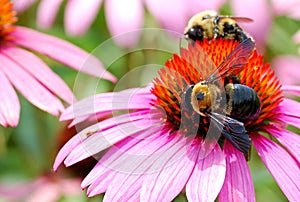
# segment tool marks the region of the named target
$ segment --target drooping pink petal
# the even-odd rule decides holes
[[[20,13],[26,10],[36,2],[36,0],[13,0],[14,7],[14,11],[15,10],[19,13]]]
[[[300,128],[300,121],[299,117],[292,116],[283,114],[281,114],[275,118],[280,121],[281,126],[283,125],[281,124],[286,124],[291,125],[295,127]]]
[[[136,120],[141,118],[142,117],[135,116],[131,120],[127,113],[124,115],[120,116],[108,119],[97,124],[91,126],[81,131],[67,142],[59,152],[55,160],[53,167],[55,171],[58,167],[63,161],[75,148],[79,146],[79,144],[83,142],[82,141],[88,137],[88,134],[92,134],[98,131],[99,130],[103,130],[112,127],[116,126],[116,124],[121,124],[125,122],[132,121]]]
[[[280,104],[279,107],[280,112],[283,114],[291,116],[300,118],[300,103],[294,100],[288,98],[284,98]]]
[[[187,14],[189,18],[193,16],[195,14],[199,12],[201,12],[205,10],[214,10],[218,11],[221,6],[225,3],[226,3],[226,0],[214,0],[206,1],[192,0],[185,6],[189,6],[187,13]]]
[[[94,114],[102,112],[108,113],[107,112],[123,110],[138,109],[147,109],[151,108],[151,101],[156,97],[151,93],[150,93],[148,89],[144,88],[132,88],[134,89],[125,90],[120,92],[116,92],[104,93],[89,97],[78,102],[66,109],[62,116],[60,120],[66,120],[83,117]]]
[[[129,137],[120,142],[110,149],[99,162],[95,168],[95,172],[92,172],[89,178],[90,183],[94,178],[94,180],[88,190],[90,196],[106,191],[107,187],[110,186],[110,190],[106,192],[107,194],[107,199],[111,198],[128,197],[128,200],[133,195],[139,195],[141,187],[141,183],[142,178],[131,178],[131,175],[136,176],[142,176],[149,172],[149,173],[153,172],[152,167],[156,165],[154,169],[161,168],[163,162],[169,159],[178,149],[178,145],[182,144],[184,140],[180,141],[179,140],[178,136],[172,137],[168,137],[167,131],[161,129],[161,127],[157,127],[143,132],[136,138],[131,138]],[[102,177],[108,177],[110,181],[118,177],[123,181],[118,185],[105,184],[101,181],[107,180]],[[134,186],[134,189],[128,190],[121,189],[112,189],[116,186],[120,186],[125,187]],[[131,180],[129,184],[127,182],[127,178]],[[135,186],[130,184],[139,184],[140,186]],[[119,175],[119,173],[125,174],[127,175]],[[115,192],[119,190],[119,193]],[[126,185],[121,186],[126,183]]]
[[[255,201],[255,196],[254,187],[250,171],[247,163],[243,154],[232,146],[227,140],[224,145],[224,150],[226,161],[226,174],[224,183],[222,188],[219,194],[219,202],[236,201]]]
[[[53,165],[53,170],[56,171],[59,166],[69,154],[69,153],[81,143],[82,139],[81,140],[80,136],[75,135],[61,148],[55,159],[55,161]]]
[[[129,0],[125,1],[115,0],[110,0],[105,2],[105,14],[108,27],[114,40],[118,45],[126,47],[132,47],[138,42],[141,32],[140,28],[142,27],[144,10],[143,9],[142,0]]]
[[[74,1],[69,1],[66,6],[66,9],[64,15],[65,28],[68,35],[81,35],[85,33],[90,26],[97,15],[100,6],[102,2],[102,0],[76,1],[72,0]]]
[[[1,125],[5,126],[5,127],[9,125],[13,127],[15,127],[18,125],[20,112],[20,105],[19,100],[15,91],[10,83],[4,74],[0,71],[0,101],[1,99],[0,106],[0,113]],[[3,66],[2,61],[0,61],[0,66]],[[3,67],[6,68],[8,67]]]
[[[103,202],[118,201],[123,201],[121,200],[128,201],[139,201],[139,197],[141,188],[143,181],[144,175],[128,175],[121,173],[117,173],[117,174],[109,185],[104,196],[103,201]]]
[[[43,29],[47,29],[51,27],[57,15],[60,6],[63,1],[61,0],[42,0],[39,4],[37,14],[37,23],[39,27]]]
[[[300,179],[299,164],[282,148],[274,142],[259,134],[256,134],[251,137],[254,145],[260,157],[276,181],[278,185],[289,200],[290,201],[298,201],[300,197]]]
[[[48,56],[81,72],[85,73],[115,82],[116,78],[105,69],[99,60],[90,54],[77,47],[70,43],[55,37],[41,33],[25,27],[17,26],[13,34],[15,38],[14,41],[16,44],[35,51],[42,53]]]
[[[33,104],[39,108],[51,114],[56,116],[65,109],[60,101],[60,100],[47,89],[24,70],[22,63],[18,63],[3,55],[0,55],[0,60],[2,64],[0,67],[0,69],[6,76],[15,87],[19,90],[21,94]]]
[[[283,90],[283,93],[287,93],[291,95],[295,95],[300,96],[300,86],[292,85],[284,85],[280,88]]]
[[[199,158],[191,176],[187,183],[186,188],[186,194],[189,201],[194,202],[202,201],[205,202],[214,202],[219,193],[221,189],[224,182],[226,169],[226,164],[224,155],[219,145],[215,144],[213,148],[208,155],[205,155],[205,158]],[[206,151],[202,151],[206,147],[201,148],[200,153],[206,153]]]
[[[0,125],[4,126],[5,127],[9,126],[8,125],[8,124],[3,115],[0,113]]]
[[[175,155],[166,160],[166,162],[162,162],[162,168],[150,175],[147,175],[143,183],[141,194],[141,201],[170,201],[174,199],[183,189],[192,173],[195,166],[200,148],[200,144],[196,144],[193,146],[184,145],[180,150],[175,152],[181,154],[180,156]]]
[[[144,156],[134,155],[130,155],[132,160],[129,162],[125,162],[129,167],[131,164],[131,171],[127,172],[119,169],[119,171],[114,179],[107,189],[104,199],[104,201],[118,200],[125,199],[125,201],[137,200],[139,198],[142,186],[149,181],[144,182],[144,178],[149,174],[154,172],[158,172],[163,168],[168,165],[170,166],[174,163],[178,163],[178,161],[186,152],[187,147],[187,143],[185,138],[174,138],[167,141],[168,142],[162,141],[164,145],[157,146],[152,143],[149,148],[143,143],[145,146],[139,148],[141,149],[146,150],[148,155]],[[145,201],[145,199],[141,198],[140,201]],[[158,197],[155,201],[160,201]],[[138,148],[141,145],[137,145]],[[151,190],[146,190],[151,192]]]
[[[163,28],[168,29],[168,30],[177,32],[180,34],[182,34],[186,25],[187,21],[186,12],[187,14],[187,2],[183,0],[164,1],[158,0],[145,0],[146,5],[152,15],[159,21]],[[190,17],[192,16],[187,16]]]
[[[271,10],[268,4],[268,1],[262,0],[247,0],[243,1],[237,0],[231,0],[231,4],[234,16],[245,17],[249,17],[251,18],[255,21],[251,23],[239,23],[244,30],[254,37],[258,49],[261,53],[264,51],[265,43],[269,31],[271,26],[272,16]]]
[[[277,76],[280,80],[283,85],[287,85],[300,84],[300,74],[296,74],[299,70],[300,62],[300,58],[295,56],[289,55],[284,55],[275,58],[272,63],[273,63],[273,67],[275,68],[275,72]]]
[[[293,156],[298,162],[299,164],[300,162],[300,136],[290,131],[276,127],[277,126],[268,125],[268,127],[265,127],[264,130],[266,130],[266,131],[277,139]]]
[[[103,119],[110,116],[111,114],[110,110],[109,112],[105,112],[93,114],[79,117],[75,118],[68,126],[70,128],[74,126],[83,122],[96,121],[101,120],[99,119]]]
[[[158,120],[156,122],[153,120],[151,121],[145,117],[140,120],[134,120],[134,117],[127,117],[127,123],[126,119],[117,121],[118,122],[112,122],[112,124],[117,124],[115,127],[109,128],[106,130],[102,130],[98,132],[91,131],[95,134],[89,135],[86,133],[79,133],[84,135],[82,143],[75,148],[71,152],[66,159],[65,162],[66,165],[69,166],[88,157],[98,153],[103,150],[111,146],[125,138],[129,136],[134,136],[134,134],[148,129],[148,130],[152,127],[158,127],[155,125],[162,121]],[[122,124],[123,120],[125,122]]]
[[[29,52],[19,48],[8,48],[4,50],[2,50],[3,53],[10,57],[10,59],[16,62],[21,61],[22,61],[22,65],[23,69],[27,71],[32,76],[42,84],[54,93],[61,97],[63,99],[70,104],[74,101],[74,99],[73,94],[69,88],[60,77],[56,74],[39,58],[33,54]]]

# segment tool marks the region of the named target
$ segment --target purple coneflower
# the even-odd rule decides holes
[[[56,75],[39,57],[29,51],[30,50],[46,55],[61,63],[65,64],[77,70],[96,76],[102,77],[115,82],[115,77],[106,71],[100,62],[95,58],[91,56],[86,52],[67,42],[57,38],[44,34],[40,33],[28,28],[20,26],[13,26],[17,20],[16,16],[16,12],[12,10],[13,4],[8,0],[0,0],[0,100],[0,124],[6,127],[11,126],[16,127],[19,121],[20,104],[16,93],[14,87],[27,99],[33,104],[43,110],[53,115],[57,115],[65,108],[57,96],[70,104],[73,102],[73,95],[71,91],[61,78]],[[81,68],[85,63],[87,68]]]
[[[186,89],[187,85],[197,83],[203,80],[208,73],[208,60],[212,60],[215,66],[219,65],[239,43],[220,39],[209,42],[205,41],[181,50],[181,55],[174,55],[159,72],[159,76],[148,87],[125,90],[118,92],[100,94],[80,101],[69,108],[63,114],[60,120],[67,120],[74,119],[73,124],[79,123],[94,116],[99,117],[112,113],[118,112],[115,116],[90,126],[81,131],[65,144],[57,156],[54,165],[55,171],[63,161],[67,167],[88,157],[98,154],[103,154],[97,164],[83,181],[81,187],[86,189],[89,197],[105,192],[104,201],[172,201],[180,192],[185,192],[189,201],[213,201],[218,197],[218,201],[255,201],[255,194],[250,171],[243,153],[239,151],[227,140],[221,137],[216,145],[204,138],[208,128],[199,128],[195,130],[193,117],[181,108],[182,96]],[[300,104],[292,99],[283,97],[282,92],[300,95],[300,88],[296,86],[281,86],[269,64],[263,64],[263,59],[255,50],[238,75],[242,83],[254,89],[257,93],[260,99],[262,107],[258,117],[253,120],[243,122],[248,134],[251,138],[253,146],[287,198],[291,201],[299,201],[300,179],[299,165],[300,147],[300,136],[286,129],[287,124],[300,128]],[[200,117],[200,123],[204,124]]]

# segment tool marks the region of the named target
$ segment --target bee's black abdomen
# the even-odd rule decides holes
[[[231,117],[242,121],[251,120],[257,117],[261,109],[261,105],[260,100],[255,90],[245,85],[239,84],[230,84],[228,85],[232,85],[230,91],[228,87],[226,91],[229,109],[228,112]]]

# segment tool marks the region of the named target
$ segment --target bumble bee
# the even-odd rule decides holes
[[[253,41],[248,38],[239,44],[217,68],[206,78],[201,82],[188,86],[183,95],[183,105],[185,109],[192,110],[196,112],[201,117],[210,119],[210,123],[214,125],[228,141],[241,152],[247,153],[251,146],[251,141],[244,126],[243,122],[254,119],[259,115],[261,108],[261,102],[255,90],[245,85],[240,84],[239,79],[231,73],[244,66],[256,46]],[[224,83],[220,82],[221,78],[224,78]]]
[[[252,19],[244,17],[222,16],[217,14],[215,11],[204,11],[197,14],[192,17],[189,21],[184,33],[185,37],[186,38],[194,43],[195,41],[200,40],[207,39],[209,40],[218,38],[222,38],[232,40],[230,39],[236,40],[240,42],[248,38],[253,38],[249,34],[243,31],[241,27],[236,22],[246,22],[248,23],[253,21]]]

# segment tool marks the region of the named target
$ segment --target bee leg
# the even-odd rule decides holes
[[[220,19],[219,16],[216,16],[213,21],[214,26],[213,31],[214,35],[214,39],[216,39],[218,36],[219,31],[218,24]]]
[[[235,84],[240,84],[240,80],[237,76],[233,75],[230,75],[224,78],[224,86],[225,86],[230,83]]]

